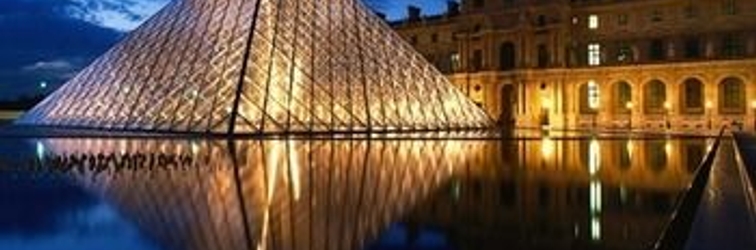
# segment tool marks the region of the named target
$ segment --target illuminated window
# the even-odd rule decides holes
[[[452,69],[454,72],[458,72],[461,68],[460,55],[458,52],[452,52],[450,56],[451,64],[452,65]]]
[[[590,15],[588,19],[588,28],[591,29],[597,29],[599,25],[599,19],[597,15]]]
[[[587,88],[588,94],[588,104],[589,108],[595,110],[599,108],[599,104],[600,100],[599,95],[599,87],[597,83],[593,80],[588,81],[588,90]]]
[[[588,64],[591,66],[596,66],[601,64],[601,60],[600,45],[596,43],[594,43],[588,45]]]

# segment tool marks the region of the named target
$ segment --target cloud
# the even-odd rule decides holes
[[[29,72],[42,71],[64,71],[71,70],[74,66],[70,62],[63,60],[55,60],[53,61],[43,61],[37,62],[31,65],[23,66],[22,70]]]
[[[58,60],[46,61],[39,61],[35,63],[28,65],[22,67],[21,71],[32,76],[42,76],[49,79],[54,80],[66,80],[71,78],[75,76],[79,69],[83,67],[83,66],[73,60],[57,59]]]
[[[116,43],[124,33],[72,17],[65,13],[65,9],[74,4],[71,0],[0,0],[0,59],[0,100],[7,99],[14,99],[23,95],[35,95],[38,90],[36,86],[40,81],[46,81],[53,87],[58,86],[69,79],[73,74]]]
[[[128,31],[140,25],[143,21],[163,7],[169,0],[69,0],[73,2],[65,9],[65,13],[70,16],[100,26],[114,29],[120,31]]]

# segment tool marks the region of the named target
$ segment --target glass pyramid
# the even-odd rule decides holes
[[[226,134],[255,134],[329,132],[411,131],[445,130],[484,127],[491,123],[487,114],[468,99],[443,76],[358,0],[175,0],[20,119],[17,124],[26,125],[125,130]]]

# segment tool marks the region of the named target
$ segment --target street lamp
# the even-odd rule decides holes
[[[627,101],[629,102],[626,102],[625,107],[629,112],[628,129],[632,130],[632,116],[633,110],[632,110],[634,105],[631,101]]]
[[[711,110],[713,106],[712,102],[710,101],[706,101],[705,106],[706,110],[705,111],[707,118],[707,125],[708,129],[711,129],[712,127]]]
[[[671,108],[671,104],[669,102],[665,101],[663,106],[665,111],[664,113],[665,117],[665,125],[667,129],[670,129],[671,125],[669,119],[669,113]]]

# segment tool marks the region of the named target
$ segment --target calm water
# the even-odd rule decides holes
[[[124,139],[86,139],[0,140],[0,248],[15,249],[499,249],[503,247],[521,249],[583,249],[587,248],[636,249],[647,247],[657,238],[672,212],[677,197],[688,183],[709,142],[703,139],[545,139],[531,140],[483,141],[471,140],[321,140],[207,141]]]

